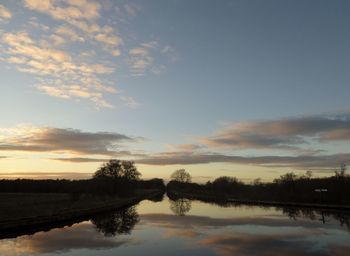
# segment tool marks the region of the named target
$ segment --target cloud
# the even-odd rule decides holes
[[[41,152],[70,153],[87,154],[111,156],[128,153],[126,151],[118,152],[118,148],[126,142],[136,142],[140,139],[130,137],[119,133],[103,132],[85,132],[74,129],[67,129],[47,127],[41,128],[35,127],[24,126],[15,128],[0,130],[0,151],[18,151]]]
[[[195,144],[169,144],[165,145],[170,149],[172,150],[176,150],[180,152],[193,152],[195,151],[203,148],[203,145]]]
[[[301,169],[309,168],[314,169],[325,169],[330,170],[338,167],[340,163],[350,164],[350,153],[344,154],[323,155],[313,156],[308,155],[290,156],[263,156],[249,157],[228,155],[216,153],[211,153],[169,152],[165,152],[137,160],[137,163],[153,165],[175,165],[180,164],[184,165],[197,164],[220,163],[249,164],[250,165],[272,167],[289,167]]]
[[[130,59],[129,61],[132,74],[136,76],[140,76],[144,75],[147,70],[152,66],[154,62],[154,58],[151,56],[150,49],[152,49],[148,46],[142,46],[144,47],[139,47],[131,49],[129,52]]]
[[[345,114],[341,116],[335,115],[331,117],[314,116],[298,118],[292,118],[277,120],[243,122],[229,125],[212,135],[195,139],[200,143],[173,145],[175,144],[168,145],[171,151],[156,153],[137,160],[137,163],[155,165],[175,165],[179,164],[188,165],[193,164],[226,163],[238,164],[280,168],[284,167],[302,169],[312,169],[324,172],[332,172],[342,163],[350,164],[350,153],[331,153],[326,154],[326,151],[315,148],[320,143],[332,141],[346,141],[350,139],[350,120],[349,115]],[[259,156],[234,154],[232,151],[243,149],[269,149],[290,151],[294,154],[288,156],[282,155],[267,155]],[[303,147],[307,145],[309,149]]]
[[[136,17],[138,13],[139,13],[142,11],[142,7],[138,4],[134,3],[127,3],[123,4],[116,5],[114,9],[116,13],[116,16],[119,22],[126,23]]]
[[[86,40],[83,37],[79,36],[79,35],[75,30],[71,28],[66,25],[62,25],[57,28],[56,29],[56,34],[58,34],[67,38],[68,39],[69,37],[69,40],[76,41],[84,42]]]
[[[110,46],[119,46],[121,44],[122,40],[120,37],[116,36],[109,36],[108,34],[102,33],[100,33],[96,35],[95,38],[97,41],[102,42]]]
[[[170,45],[166,45],[161,49],[161,53],[166,56],[167,56],[167,57],[171,62],[175,62],[179,60],[179,57],[174,47]]]
[[[10,19],[11,19],[12,15],[12,13],[4,6],[0,4],[0,22],[6,21]]]
[[[110,159],[96,158],[92,158],[78,157],[74,157],[72,158],[52,158],[51,160],[61,161],[63,162],[80,163],[98,162],[105,162],[109,160]],[[120,154],[120,152],[117,153]]]
[[[114,68],[100,64],[89,64],[82,62],[77,62],[69,53],[56,49],[43,47],[35,42],[26,32],[22,31],[15,33],[4,33],[2,40],[8,47],[6,52],[9,56],[7,62],[16,64],[17,70],[35,75],[38,81],[36,86],[38,90],[45,94],[66,99],[72,98],[89,100],[95,103],[99,107],[114,107],[104,99],[104,93],[116,93],[117,91],[114,87],[106,86],[99,75],[109,74],[114,72]],[[53,35],[52,39],[59,44],[63,42],[63,38]]]
[[[67,100],[84,101],[90,101],[98,108],[114,108],[115,106],[106,96],[115,93],[123,93],[116,89],[114,80],[117,67],[127,65],[131,74],[138,76],[144,75],[148,71],[155,74],[160,73],[165,69],[164,65],[155,66],[155,60],[154,53],[169,52],[170,47],[163,47],[160,51],[158,39],[141,44],[135,35],[129,37],[130,32],[127,26],[116,29],[119,17],[110,14],[117,9],[127,17],[135,17],[142,9],[140,5],[133,3],[108,3],[89,0],[22,0],[23,6],[26,10],[25,20],[18,30],[8,30],[0,35],[0,42],[3,55],[1,59],[9,64],[18,71],[31,74],[35,80],[35,88],[43,94]],[[118,97],[122,104],[134,108],[140,106],[131,96]],[[0,20],[9,20],[12,16],[11,12],[0,4]],[[137,53],[137,48],[143,49],[143,54]],[[125,63],[121,64],[123,53]],[[96,54],[85,54],[93,51]],[[130,49],[130,46],[136,46],[136,48]],[[31,16],[40,13],[40,16]],[[121,35],[120,31],[126,34]]]
[[[84,0],[64,0],[60,1],[44,0],[45,1],[39,0],[24,0],[25,7],[43,13],[47,14],[51,16],[55,19],[61,20],[80,19],[95,19],[100,16],[100,12],[101,6],[98,2],[94,1]]]
[[[309,144],[309,140],[314,140],[318,142],[322,142],[338,140],[350,140],[350,116],[336,117],[318,117],[312,116],[310,117],[293,118],[268,121],[256,121],[236,123],[225,127],[214,134],[215,135],[200,138],[199,142],[204,144],[212,148],[227,148],[235,150],[238,149],[265,149],[288,150],[302,150],[299,146]]]
[[[31,17],[27,24],[34,28],[36,28],[40,30],[46,31],[50,30],[50,27],[44,24],[40,23],[36,17]]]
[[[54,34],[53,35],[49,35],[51,36],[49,37],[52,41],[55,46],[57,46],[61,45],[65,43],[65,39],[64,38]]]
[[[155,63],[155,59],[152,55],[163,52],[160,49],[160,44],[158,40],[153,40],[151,41],[140,44],[140,46],[133,48],[129,50],[129,63],[132,75],[137,76],[144,76],[147,71],[151,71],[155,74],[161,73],[161,72],[165,67],[164,65],[158,66]]]
[[[31,10],[43,13],[49,15],[54,19],[65,22],[66,24],[59,27],[56,32],[67,37],[69,40],[83,42],[89,40],[93,40],[104,44],[103,50],[114,53],[113,56],[118,51],[117,47],[121,45],[123,40],[122,39],[111,26],[106,25],[101,27],[97,21],[101,16],[101,5],[99,2],[86,0],[76,0],[46,1],[43,5],[42,1],[34,0],[24,0],[25,7]]]
[[[123,4],[125,5],[123,6],[126,12],[129,16],[135,17],[137,14],[137,13],[141,11],[141,9],[140,5],[133,3],[125,3],[127,4]]]
[[[157,64],[154,56],[157,55],[159,56],[163,55],[171,61],[175,61],[176,57],[174,48],[170,45],[162,46],[158,40],[154,40],[140,44],[138,47],[133,48],[129,50],[129,60],[128,60],[130,67],[132,75],[137,76],[143,76],[148,71],[149,71],[155,74],[161,74],[166,70],[166,66],[162,64]]]
[[[81,56],[86,57],[92,57],[96,56],[96,51],[94,50],[88,50],[90,51],[85,51],[81,53]]]
[[[133,109],[140,107],[141,105],[140,103],[136,101],[133,97],[127,96],[120,96],[120,98],[125,105],[131,108],[135,108]]]

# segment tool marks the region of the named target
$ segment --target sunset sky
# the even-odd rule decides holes
[[[203,182],[221,176],[235,176],[246,182],[259,177],[268,182],[286,172],[303,173],[310,169],[316,175],[332,175],[342,162],[350,165],[350,14],[350,2],[345,0],[324,1],[320,0],[223,0],[219,1],[191,0],[94,1],[90,0],[0,0],[0,178],[88,178],[107,158],[134,159],[144,179],[158,177],[167,179],[174,170],[184,168],[191,173],[194,181]]]

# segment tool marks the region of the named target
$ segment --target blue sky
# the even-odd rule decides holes
[[[118,157],[136,160],[145,177],[158,176],[166,178],[172,170],[183,166],[196,176],[210,178],[222,175],[233,175],[248,180],[257,177],[270,178],[291,169],[302,172],[310,167],[320,174],[330,173],[342,162],[348,162],[347,144],[350,137],[349,75],[350,39],[348,28],[350,22],[348,1],[160,1],[113,1],[63,0],[41,1],[32,0],[16,1],[1,0],[0,5],[0,58],[1,86],[0,105],[3,110],[0,126],[0,171],[5,176],[11,173],[55,172],[92,173],[104,158]],[[98,143],[102,151],[84,152],[71,143],[57,143],[59,139],[69,139],[72,135],[88,140],[78,141],[86,147],[96,147],[86,142]],[[119,141],[119,136],[106,139],[100,133],[124,135],[131,139]],[[297,157],[281,164],[280,156]],[[247,157],[244,161],[224,157]],[[262,162],[253,157],[270,157]]]

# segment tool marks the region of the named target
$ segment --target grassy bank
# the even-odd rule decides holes
[[[59,193],[0,193],[0,232],[9,232],[20,229],[30,228],[34,226],[47,225],[51,223],[60,222],[81,218],[85,216],[90,216],[97,213],[120,208],[135,204],[144,199],[151,198],[163,193],[163,191],[149,189],[147,190],[138,190],[131,196],[126,197],[110,196],[104,196],[82,195],[77,198],[71,194]]]

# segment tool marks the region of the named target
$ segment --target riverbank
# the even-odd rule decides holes
[[[201,201],[217,203],[222,204],[238,204],[255,205],[270,206],[289,207],[293,207],[315,209],[333,210],[346,211],[350,211],[350,205],[339,205],[321,204],[298,202],[271,201],[263,200],[247,200],[231,198],[228,196],[204,194],[205,193],[192,193],[168,191],[167,194],[169,198],[175,200],[178,198],[184,198],[194,200],[201,200]]]
[[[121,208],[133,205],[145,199],[151,199],[160,195],[164,191],[150,189],[148,190],[139,190],[132,196],[125,197],[107,196],[103,197],[99,196],[83,195],[78,198],[72,195],[60,193],[54,194],[47,193],[43,194],[37,193],[26,194],[22,193],[0,193],[0,233],[8,233],[15,232],[19,230],[30,229],[41,226],[51,225],[55,223],[62,223],[72,220],[79,219],[96,214]]]

